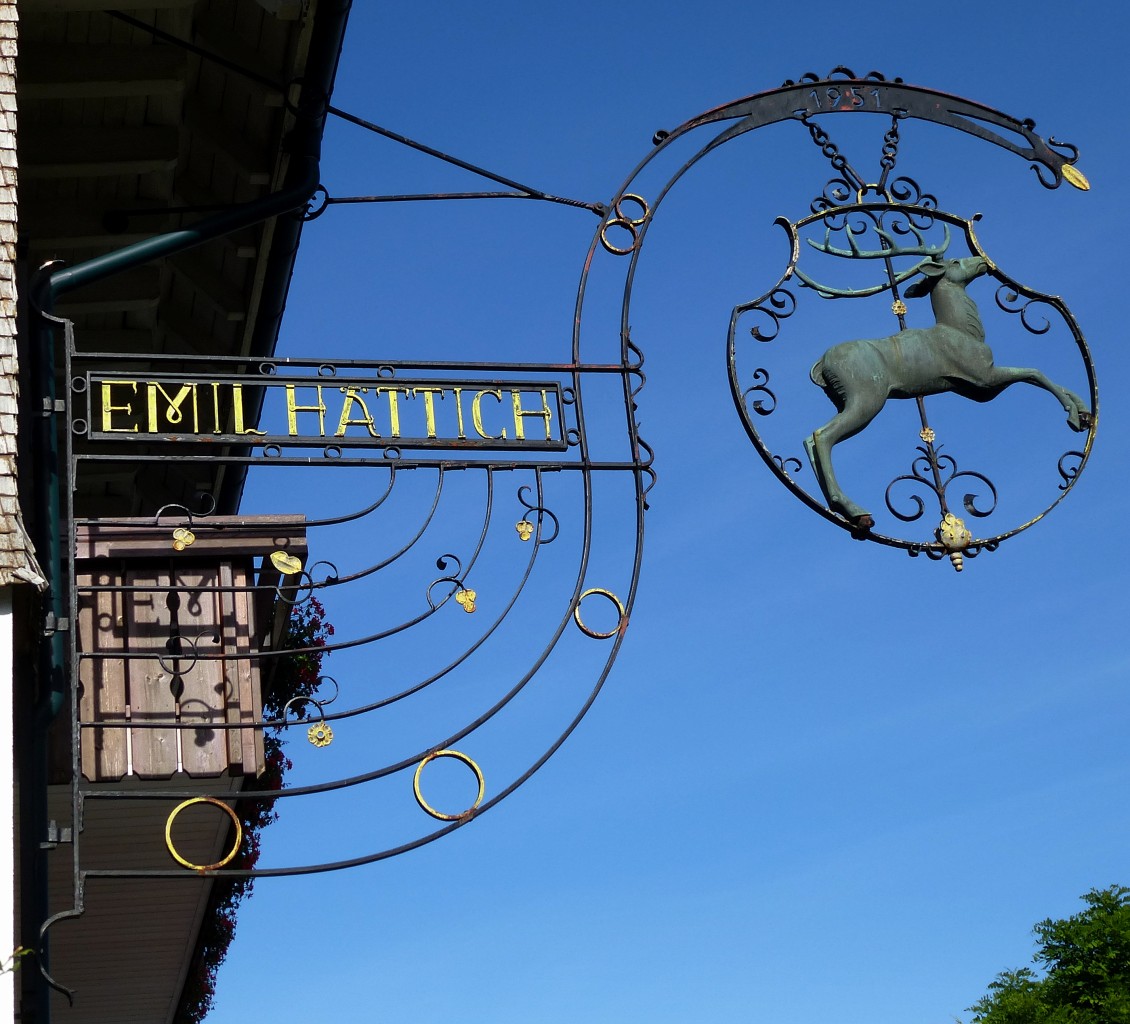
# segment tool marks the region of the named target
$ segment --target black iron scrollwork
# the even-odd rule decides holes
[[[556,515],[542,504],[530,501],[527,496],[533,489],[528,485],[524,485],[517,491],[517,498],[527,512],[519,522],[517,530],[524,541],[535,535],[538,544],[548,544],[553,542],[558,536],[560,525]],[[547,536],[542,534],[541,528],[543,517],[550,520],[553,528],[551,533]],[[536,517],[536,523],[529,522],[529,513],[534,513]],[[523,524],[529,527],[531,531],[527,534]]]
[[[770,415],[777,407],[777,398],[773,391],[765,386],[769,380],[769,372],[763,368],[758,368],[753,373],[754,384],[748,387],[743,393],[743,398],[748,406],[755,413],[762,416]],[[764,395],[768,400],[768,405],[765,398],[757,398],[750,402],[750,396],[755,394]]]
[[[766,324],[756,324],[748,330],[750,335],[759,342],[769,342],[778,336],[781,322],[794,314],[797,305],[795,296],[786,288],[778,287],[760,300],[741,309],[742,313],[750,312],[760,314],[766,318]]]
[[[793,472],[800,472],[803,467],[803,463],[797,457],[784,457],[774,453],[772,456],[773,461],[785,476],[789,476],[789,471],[791,466]]]
[[[991,481],[983,474],[970,470],[958,471],[956,460],[950,456],[939,454],[941,447],[927,443],[915,449],[922,453],[913,461],[911,472],[897,477],[888,485],[885,495],[886,506],[893,516],[904,522],[912,522],[921,518],[925,511],[925,502],[919,494],[913,492],[907,496],[915,505],[914,511],[907,513],[896,508],[892,499],[892,491],[900,482],[924,487],[933,493],[937,499],[939,512],[943,515],[948,512],[947,490],[956,479],[975,480],[987,487],[993,503],[985,510],[976,506],[977,494],[969,491],[963,496],[962,505],[969,515],[980,518],[990,516],[997,505],[997,492]]]
[[[1076,450],[1070,450],[1060,457],[1057,464],[1057,470],[1063,482],[1058,485],[1059,490],[1066,492],[1072,486],[1079,474],[1085,456],[1083,452]]]
[[[1017,289],[1007,284],[1003,284],[996,290],[995,300],[998,307],[1004,312],[1019,315],[1023,327],[1029,332],[1036,335],[1047,334],[1051,327],[1051,323],[1047,316],[1042,314],[1042,322],[1034,322],[1029,318],[1034,308],[1044,304],[1042,299],[1038,297],[1027,296]]]

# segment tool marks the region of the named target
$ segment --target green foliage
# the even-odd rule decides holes
[[[22,959],[33,954],[33,950],[19,945],[6,960],[0,961],[0,974],[9,973],[13,973],[18,970]]]
[[[1082,897],[1087,909],[1066,919],[1040,921],[1033,930],[1040,946],[1032,960],[1046,971],[1042,977],[1029,968],[1003,972],[989,985],[989,992],[970,1008],[974,1024],[1130,1024],[1130,889],[1115,885],[1102,890],[1093,890]]]

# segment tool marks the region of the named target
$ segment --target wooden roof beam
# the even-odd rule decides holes
[[[142,357],[150,357],[154,351],[154,338],[152,329],[130,328],[115,329],[82,330],[80,350],[84,352],[100,352],[130,354],[137,354]],[[148,367],[153,363],[148,358],[140,364]]]
[[[297,20],[301,17],[306,6],[305,0],[257,0],[259,6],[280,20],[292,21]]]
[[[70,99],[180,94],[185,88],[187,57],[183,50],[166,45],[90,47],[86,45],[29,43],[22,48],[19,57],[19,94],[21,100]]]
[[[174,269],[190,283],[202,299],[226,322],[237,323],[244,321],[247,316],[248,299],[239,288],[223,276],[215,268],[204,250],[196,248],[172,258],[170,262]]]
[[[197,26],[195,42],[206,50],[260,78],[270,82],[282,80],[286,74],[277,67],[268,62],[258,50],[228,33],[220,34],[215,28],[203,23]],[[279,91],[249,77],[239,76],[244,87],[262,97],[264,107],[282,107],[283,97]]]
[[[218,158],[222,160],[250,185],[259,186],[270,185],[274,154],[265,152],[249,143],[245,135],[225,120],[222,114],[197,102],[190,102],[186,104],[185,119],[195,143],[204,145]]]
[[[121,10],[180,10],[194,7],[198,0],[20,0],[20,12],[22,17],[30,13],[51,12],[67,13],[76,12],[98,12],[110,9]]]
[[[57,308],[60,315],[70,318],[92,313],[134,311],[154,308],[159,304],[161,292],[161,279],[160,268],[153,266],[144,266],[117,274],[91,286],[67,293],[60,299]],[[76,340],[81,347],[81,329],[76,327]]]
[[[108,252],[160,233],[193,223],[213,210],[209,209],[176,212],[173,202],[140,199],[115,201],[107,199],[103,210],[88,201],[31,197],[24,199],[20,209],[21,230],[28,236],[31,254],[53,259],[60,251],[90,250],[94,253]],[[258,236],[252,228],[218,238],[213,244],[224,244],[233,255],[240,259],[254,259],[259,251]],[[201,198],[198,205],[209,207],[215,203],[215,199]],[[129,210],[129,217],[122,216],[121,210]]]
[[[181,308],[168,304],[161,312],[160,329],[162,340],[162,351],[168,354],[184,354],[189,356],[228,355],[234,354],[230,341],[213,328],[208,328],[189,319]]]
[[[134,216],[125,222],[124,230],[113,230],[107,223],[104,212],[88,201],[39,198],[24,198],[20,210],[21,231],[27,234],[32,253],[52,255],[61,250],[85,249],[103,252],[119,248],[169,229],[171,220],[168,214],[161,212]],[[143,208],[143,203],[139,201],[130,207]]]
[[[28,134],[21,141],[19,157],[22,175],[41,178],[100,177],[141,174],[157,171],[170,171],[175,167],[179,154],[179,132],[177,128],[166,126],[148,126],[137,128],[112,128],[97,126],[60,126],[56,132]]]

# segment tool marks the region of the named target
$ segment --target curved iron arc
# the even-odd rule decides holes
[[[415,534],[397,551],[380,562],[353,573],[342,576],[338,575],[327,579],[317,588],[336,586],[362,579],[386,568],[409,552],[421,538],[434,519],[440,500],[445,480],[444,467],[440,466],[438,472],[435,491],[430,509]]]
[[[527,508],[541,511],[553,521],[554,533],[547,541],[534,538],[526,568],[514,591],[500,613],[480,637],[461,654],[447,665],[423,680],[391,696],[357,707],[324,715],[324,721],[334,721],[355,717],[391,705],[422,690],[447,675],[464,662],[494,634],[516,604],[531,576],[541,544],[551,543],[558,533],[558,518],[542,505],[542,484],[540,470],[536,470],[537,504]],[[178,723],[171,720],[165,723],[161,721],[122,723],[120,728],[162,728],[175,727]],[[285,728],[291,723],[285,717],[252,723],[257,728]],[[246,729],[248,723],[216,723],[216,727],[222,729]],[[105,723],[80,720],[79,726],[113,728]],[[540,536],[542,528],[540,515],[535,529]],[[255,796],[257,791],[243,790],[243,796]],[[309,700],[319,703],[312,697],[293,700]],[[264,796],[276,791],[261,791]],[[295,653],[293,648],[284,653]],[[314,651],[313,647],[304,651]]]
[[[240,799],[269,795],[273,798],[289,798],[349,788],[379,779],[413,767],[425,756],[434,750],[452,747],[493,718],[517,696],[536,675],[555,648],[561,636],[573,618],[575,607],[582,591],[591,553],[592,521],[592,498],[591,479],[585,475],[583,528],[580,563],[573,591],[566,610],[545,647],[526,672],[522,674],[512,688],[476,719],[456,732],[398,762],[350,777],[308,786],[266,791],[241,791]],[[145,791],[123,790],[94,790],[87,793],[88,797],[102,799],[176,799],[181,791],[154,790]],[[629,599],[625,603],[625,621],[629,615],[638,575],[642,545],[637,545],[633,576],[629,589]],[[127,872],[116,877],[180,877],[178,872],[137,872]],[[602,683],[614,659],[622,634],[618,631],[612,651],[600,679]],[[212,873],[236,877],[255,877],[260,871],[245,872],[220,870]],[[639,485],[637,480],[637,529],[642,530],[642,512]],[[100,878],[114,875],[99,873]],[[278,873],[289,873],[289,868]]]
[[[356,521],[364,518],[380,508],[391,494],[396,482],[396,464],[389,464],[389,483],[384,493],[375,501],[364,508],[354,512],[332,517],[312,520],[308,520],[303,524],[307,531],[319,527],[339,525]]]
[[[1031,162],[1043,186],[1056,189],[1065,181],[1064,166],[1074,166],[1079,153],[1075,147],[1039,136],[1031,119],[1019,120],[989,106],[944,92],[905,83],[900,79],[858,78],[846,69],[835,69],[848,75],[841,78],[813,78],[798,83],[788,82],[778,88],[733,101],[696,116],[670,132],[657,148],[663,147],[698,127],[741,118],[713,141],[711,148],[749,131],[805,115],[841,113],[882,113],[928,121],[959,130],[1005,149]],[[813,97],[822,89],[839,89],[843,103]],[[1050,181],[1041,175],[1041,166],[1052,176]],[[1052,146],[1068,151],[1060,154]]]
[[[229,870],[223,869],[207,874],[235,878],[274,877],[314,874],[374,863],[424,846],[463,826],[495,806],[527,782],[556,752],[586,716],[602,689],[624,639],[624,632],[619,630],[612,640],[607,660],[584,704],[551,746],[518,777],[471,813],[430,833],[395,847],[354,858],[297,867]],[[430,751],[452,745],[491,717],[521,690],[549,655],[572,617],[572,609],[580,593],[587,565],[589,545],[584,546],[583,568],[568,611],[539,661],[514,689],[472,726],[411,759],[382,771],[385,775],[412,767]],[[86,873],[91,877],[118,878],[161,877],[183,877],[183,873],[169,870],[99,870]],[[625,621],[630,618],[636,595],[642,560],[642,544],[637,542],[628,593],[624,601]],[[642,475],[636,474],[636,520],[637,536],[642,542],[645,506]],[[179,794],[122,792],[105,792],[100,795],[173,799]],[[271,791],[271,795],[278,797],[324,791],[321,787],[312,789],[308,786],[305,791],[293,790]],[[591,493],[586,486],[586,508],[591,514]],[[591,519],[586,517],[585,538],[590,538]],[[368,777],[358,777],[349,784],[372,780]],[[342,788],[342,784],[334,784],[331,788]]]
[[[39,942],[35,958],[41,976],[49,987],[66,998],[69,1006],[73,1007],[76,990],[70,989],[58,982],[50,973],[47,966],[47,958],[44,954],[46,947],[47,933],[55,924],[64,919],[80,917],[84,914],[84,885],[81,877],[75,887],[76,903],[75,907],[55,914],[47,918],[41,925],[39,931]]]
[[[325,716],[327,722],[354,717],[387,707],[417,693],[451,673],[468,659],[495,633],[515,606],[531,576],[542,544],[551,542],[552,538],[547,541],[539,541],[535,535],[525,570],[509,599],[490,626],[462,653],[441,669],[424,679],[397,693],[373,702],[343,711],[335,712]],[[553,520],[555,528],[553,537],[556,537],[557,518],[541,505],[542,494],[540,471],[536,483],[538,505],[533,507],[543,509]],[[265,721],[260,724],[264,727],[277,726],[277,722]],[[534,527],[538,534],[542,528],[540,520]]]

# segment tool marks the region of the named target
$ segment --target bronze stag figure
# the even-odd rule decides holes
[[[979,402],[988,402],[1013,383],[1026,382],[1052,393],[1067,412],[1067,423],[1074,431],[1085,431],[1091,424],[1091,413],[1081,397],[1053,382],[1039,369],[995,366],[976,304],[965,292],[968,284],[991,269],[980,255],[954,260],[933,256],[915,268],[924,276],[906,288],[905,296],[912,298],[929,295],[936,323],[932,328],[903,330],[887,338],[846,341],[827,350],[809,375],[837,407],[837,415],[805,439],[806,450],[829,508],[843,515],[856,530],[867,531],[875,525],[871,515],[843,493],[833,470],[831,451],[836,444],[861,432],[874,419],[889,398],[913,398],[950,391]]]

